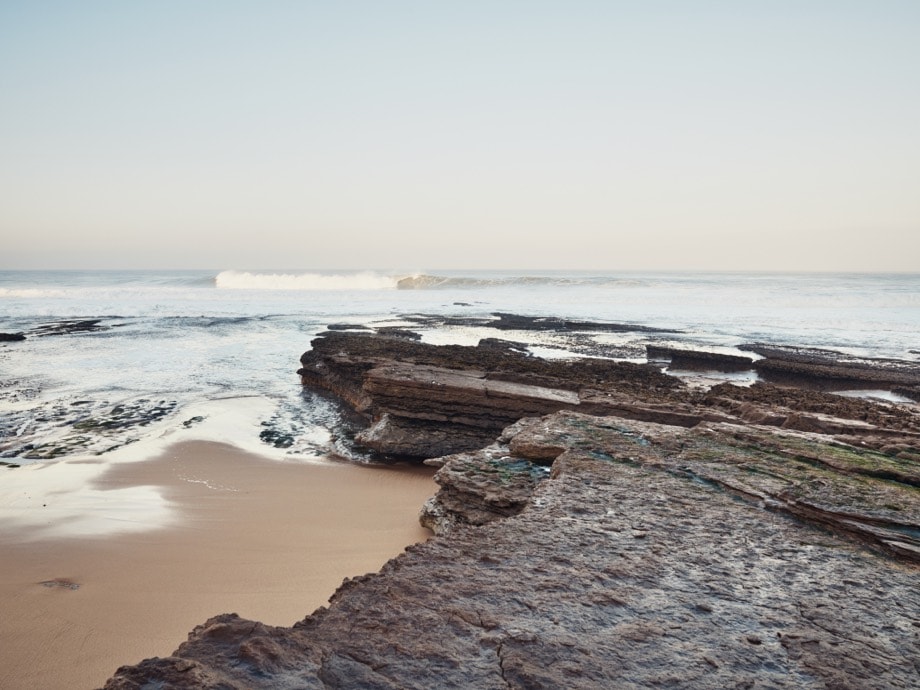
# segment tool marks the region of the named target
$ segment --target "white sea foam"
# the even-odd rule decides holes
[[[565,276],[561,275],[495,274],[488,272],[470,275],[454,274],[447,275],[419,273],[403,274],[388,274],[369,271],[350,273],[320,273],[316,272],[294,273],[260,272],[226,270],[219,273],[214,280],[216,287],[223,289],[288,290],[420,290],[459,290],[493,288],[583,287],[591,288],[630,287],[641,285],[641,281],[629,280],[607,276]]]
[[[15,289],[17,288],[0,288],[0,298],[36,299],[47,298],[59,298],[67,296],[67,292],[57,289],[25,288]]]
[[[25,333],[25,342],[0,343],[0,456],[26,466],[50,454],[60,459],[97,453],[122,461],[150,453],[143,444],[201,438],[220,440],[287,461],[309,461],[324,453],[337,422],[333,407],[304,393],[297,378],[298,358],[316,334],[335,323],[398,325],[420,332],[425,342],[474,344],[484,337],[527,343],[536,356],[560,356],[580,345],[618,358],[643,349],[646,341],[678,347],[734,348],[743,343],[760,342],[824,347],[857,356],[918,359],[920,275],[730,274],[682,274],[503,271],[384,272],[198,271],[0,271],[0,332]],[[646,325],[676,330],[670,334],[615,333],[594,335],[589,342],[541,332],[498,331],[478,325],[427,328],[406,316],[434,314],[485,320],[496,312]],[[97,319],[101,330],[43,337],[48,326],[64,319]]]
[[[174,509],[155,486],[140,486],[117,489],[101,489],[94,484],[111,466],[111,462],[88,462],[81,460],[66,460],[55,463],[24,466],[6,473],[0,489],[0,529],[14,531],[19,539],[36,539],[78,536],[96,536],[116,533],[145,531],[170,524],[177,519]]]
[[[372,272],[337,274],[309,273],[294,274],[282,273],[258,273],[227,270],[218,274],[215,279],[216,288],[223,289],[323,291],[330,290],[382,290],[398,288],[399,277],[385,275]]]

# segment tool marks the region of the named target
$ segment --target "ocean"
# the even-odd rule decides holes
[[[421,320],[416,315],[487,318],[497,312],[621,323],[670,331],[656,334],[640,330],[589,336],[595,353],[642,362],[646,343],[707,347],[733,353],[739,344],[756,342],[828,348],[854,355],[920,361],[920,274],[673,273],[537,271],[456,271],[435,273],[268,271],[4,271],[0,272],[0,333],[23,333],[26,340],[0,342],[0,460],[12,465],[124,452],[130,445],[136,454],[150,454],[172,442],[187,439],[220,440],[278,460],[314,462],[343,449],[336,434],[344,422],[336,405],[302,388],[295,371],[312,338],[334,323],[403,326],[420,331],[426,342],[474,344],[484,336],[527,342],[536,356],[557,357],[577,353],[579,342],[545,333],[502,331],[457,323],[445,325]]]

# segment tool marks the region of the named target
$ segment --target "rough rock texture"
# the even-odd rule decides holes
[[[454,317],[439,315],[425,315],[415,314],[401,315],[404,319],[421,325],[452,326],[471,326],[492,328],[503,331],[511,331],[564,332],[575,331],[601,333],[637,333],[670,334],[681,332],[676,330],[651,327],[642,325],[565,319],[556,317],[538,317],[498,312],[494,312],[490,318],[472,317]]]
[[[684,413],[670,402],[662,410],[661,401],[669,401],[668,393],[682,387],[679,381],[647,366],[598,359],[550,361],[528,356],[513,347],[496,347],[494,340],[481,347],[427,345],[402,338],[335,331],[314,340],[310,351],[302,355],[299,373],[304,384],[336,394],[373,424],[355,440],[379,454],[407,457],[426,458],[480,448],[493,440],[505,426],[523,417],[543,414],[562,409],[578,409],[594,412],[621,407],[624,417],[653,420]],[[700,417],[693,415],[685,424],[696,424]]]
[[[753,366],[753,358],[716,352],[647,345],[646,349],[649,360],[667,362],[671,368],[691,370],[732,372],[750,370]]]
[[[763,425],[835,435],[839,441],[864,445],[886,452],[913,454],[920,445],[920,414],[916,407],[881,403],[762,383],[749,387],[722,384],[705,393],[691,391],[677,379],[660,373],[655,367],[601,359],[545,360],[530,356],[515,346],[490,339],[477,347],[430,345],[399,338],[335,331],[313,341],[312,349],[303,355],[299,372],[305,385],[332,392],[364,416],[371,427],[356,436],[357,442],[374,452],[394,457],[427,458],[474,450],[490,443],[506,426],[521,418],[567,409],[593,414],[689,427],[705,422],[728,422]],[[740,363],[734,357],[712,353],[681,351],[697,363],[726,368]]]
[[[328,605],[289,629],[269,627],[231,615],[217,616],[194,630],[172,657],[121,668],[105,688],[561,688],[637,687],[914,688],[920,671],[920,571],[914,559],[920,502],[914,484],[879,479],[861,469],[881,459],[854,449],[821,464],[809,455],[823,453],[822,441],[804,434],[755,430],[716,424],[687,429],[562,412],[514,424],[491,449],[447,458],[439,474],[441,511],[454,518],[444,535],[410,548],[375,574],[346,581]],[[847,520],[880,530],[849,531]]]
[[[711,388],[702,398],[703,404],[734,416],[746,423],[835,435],[836,440],[920,461],[920,413],[915,405],[889,404],[757,382],[749,388],[723,384]]]
[[[108,330],[112,327],[102,323],[102,319],[94,319],[90,320],[67,320],[48,323],[37,326],[26,333],[21,332],[13,333],[0,333],[0,342],[18,342],[23,341],[30,337],[40,337],[89,333]]]
[[[763,359],[757,360],[753,366],[762,377],[771,382],[799,385],[809,385],[831,390],[845,387],[890,386],[914,387],[920,385],[920,363],[899,360],[865,359],[849,356],[838,352],[813,348],[756,344],[746,344],[739,348],[761,355]]]
[[[902,559],[920,562],[920,462],[893,457],[867,449],[829,443],[824,436],[727,424],[704,424],[691,430],[562,412],[541,420],[526,419],[508,428],[496,443],[480,451],[441,458],[432,462],[443,466],[434,478],[443,488],[429,506],[440,509],[442,521],[422,519],[437,533],[446,533],[457,524],[479,524],[508,514],[506,506],[523,506],[522,489],[541,477],[537,470],[574,451],[583,451],[596,458],[625,460],[722,488],[740,499],[834,529]],[[485,517],[483,506],[493,507],[491,517]],[[503,490],[495,492],[495,473]]]
[[[420,520],[437,535],[390,561],[379,573],[346,580],[329,603],[291,628],[275,628],[225,613],[197,627],[171,657],[120,668],[106,690],[153,688],[809,688],[915,688],[920,678],[920,420],[916,406],[882,403],[760,383],[746,388],[725,384],[700,393],[648,367],[603,361],[546,362],[492,340],[481,347],[435,347],[406,339],[337,332],[315,340],[300,373],[306,383],[334,393],[373,423],[361,436],[367,446],[424,458],[458,445],[455,453],[433,459],[440,490],[423,508]]]

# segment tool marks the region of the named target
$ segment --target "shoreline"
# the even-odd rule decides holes
[[[246,617],[287,626],[325,603],[344,578],[375,571],[410,544],[426,540],[430,533],[417,523],[418,508],[436,491],[431,468],[280,462],[212,441],[182,441],[152,459],[113,464],[87,488],[102,491],[155,486],[179,519],[153,529],[104,535],[42,538],[8,529],[0,533],[0,600],[4,601],[0,625],[0,685],[6,689],[100,687],[118,666],[156,655],[167,656],[192,627],[203,619],[231,609]]]
[[[406,334],[330,332],[313,339],[298,371],[305,386],[334,396],[368,423],[353,439],[364,450],[436,464],[438,493],[424,505],[420,520],[438,536],[401,553],[373,575],[353,579],[334,593],[329,606],[287,628],[228,613],[200,621],[172,654],[118,669],[104,688],[126,690],[146,686],[254,688],[305,687],[354,688],[508,687],[732,687],[762,683],[776,688],[906,686],[915,678],[916,623],[920,511],[920,411],[915,406],[869,401],[758,381],[744,387],[723,382],[702,392],[662,372],[659,366],[587,358],[564,362],[535,359],[516,343],[494,338],[469,346],[433,346]],[[814,348],[788,348],[758,359],[758,367],[806,382],[883,379],[910,389],[920,383],[920,371],[912,362],[878,371]],[[751,356],[675,349],[666,353],[670,363],[735,370],[755,364]]]

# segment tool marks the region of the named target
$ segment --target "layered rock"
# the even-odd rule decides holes
[[[707,371],[730,372],[751,370],[753,366],[753,359],[749,357],[710,351],[647,345],[646,348],[648,359],[666,363],[673,369],[682,369],[694,371]]]
[[[674,406],[670,393],[683,385],[651,367],[599,359],[549,361],[532,357],[512,347],[496,347],[494,341],[478,347],[428,345],[403,338],[335,331],[313,341],[311,350],[302,356],[300,374],[303,384],[334,393],[367,418],[372,425],[355,440],[376,453],[404,457],[426,458],[483,447],[496,437],[504,427],[518,419],[564,409],[578,409],[595,412],[620,407],[624,416],[641,419],[660,419],[664,414],[676,420],[686,413]],[[687,425],[699,422],[698,415],[683,420]]]
[[[770,382],[794,385],[807,385],[821,389],[834,390],[850,387],[858,388],[873,387],[886,388],[897,387],[912,391],[920,386],[920,363],[886,359],[868,359],[849,356],[839,352],[814,348],[757,344],[740,345],[740,349],[750,351],[761,356],[753,365],[760,376]]]
[[[437,534],[390,561],[379,573],[346,580],[328,604],[290,628],[271,627],[226,613],[203,623],[171,656],[120,669],[105,688],[562,688],[641,687],[908,688],[920,677],[920,419],[915,406],[874,402],[761,383],[746,387],[723,384],[701,393],[648,367],[603,361],[547,362],[493,340],[480,347],[434,347],[408,339],[339,332],[318,339],[303,359],[303,382],[334,393],[367,419],[363,443],[382,452],[422,457],[452,453],[434,459],[440,491],[423,507],[421,521]]]
[[[358,443],[378,454],[408,458],[427,458],[477,449],[491,442],[505,426],[521,418],[565,409],[693,428],[702,422],[728,422],[772,426],[834,435],[841,441],[871,446],[878,450],[910,453],[920,445],[920,415],[915,407],[869,401],[758,382],[749,388],[724,383],[704,393],[693,391],[676,378],[662,374],[656,367],[602,359],[544,360],[531,356],[516,346],[491,339],[476,347],[430,345],[401,338],[336,331],[314,340],[312,349],[303,355],[299,372],[304,385],[330,391],[365,417],[370,427],[356,436]],[[681,350],[695,362],[727,367],[740,363],[733,356]]]
[[[744,423],[832,435],[838,442],[873,448],[886,453],[920,461],[920,413],[915,405],[903,405],[851,398],[808,390],[773,385],[758,382],[748,388],[724,384],[715,386],[702,396],[701,403],[736,417]]]
[[[876,478],[863,467],[888,461],[854,449],[829,457],[824,443],[807,435],[708,423],[689,429],[563,412],[514,424],[492,448],[444,459],[438,478],[444,486],[425,513],[440,512],[433,524],[443,535],[409,549],[376,574],[347,580],[324,607],[291,628],[276,628],[224,614],[198,626],[172,656],[122,668],[106,686],[108,690],[148,687],[252,688],[557,688],[646,687],[907,688],[917,681],[920,596],[917,565],[918,491],[914,484]],[[904,464],[905,477],[916,477],[916,467]]]

